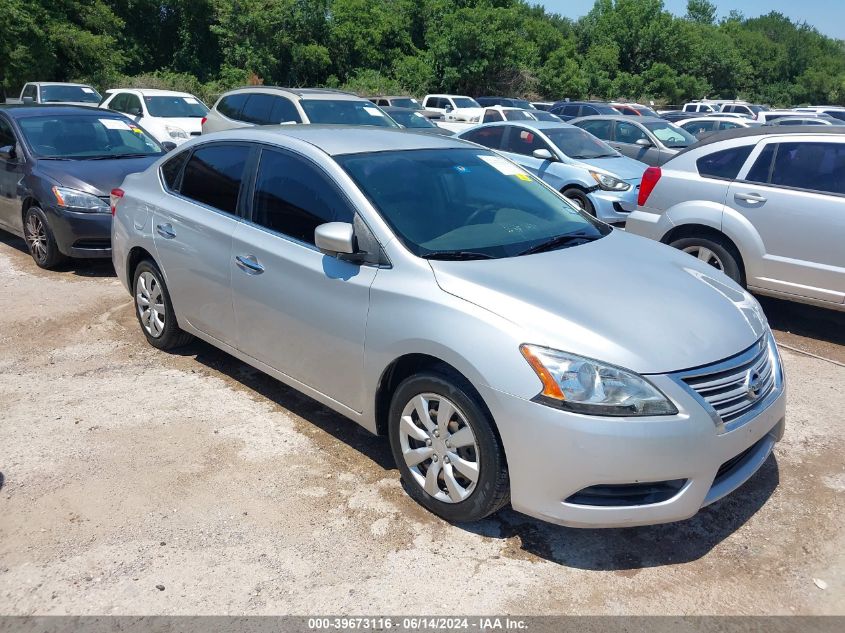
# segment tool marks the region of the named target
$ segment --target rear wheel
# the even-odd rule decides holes
[[[389,437],[394,458],[411,497],[429,510],[449,521],[462,522],[479,520],[501,509],[509,501],[509,478],[503,450],[489,417],[469,384],[459,376],[445,373],[426,372],[411,377],[402,382],[394,393],[389,414]]]
[[[570,188],[563,190],[562,194],[573,202],[582,210],[593,216],[596,215],[594,207],[586,193],[582,190],[577,188]]]
[[[691,255],[726,274],[739,284],[743,284],[741,267],[739,263],[739,257],[734,248],[725,241],[714,237],[695,236],[683,238],[673,241],[670,245]]]
[[[31,255],[38,266],[45,269],[51,269],[65,260],[65,256],[60,252],[53,233],[48,223],[45,213],[38,206],[32,206],[26,212],[24,218],[24,237]]]
[[[148,342],[158,349],[167,350],[178,348],[190,342],[193,337],[178,327],[166,284],[157,266],[151,260],[145,260],[138,265],[133,276],[134,299],[138,321]]]

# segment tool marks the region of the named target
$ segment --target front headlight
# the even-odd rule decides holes
[[[108,204],[96,196],[77,190],[58,186],[54,186],[52,190],[57,202],[58,206],[80,212],[103,213],[110,213],[111,211]]]
[[[167,132],[171,138],[182,139],[188,139],[189,137],[186,131],[181,128],[173,126],[166,125],[165,127]]]
[[[643,377],[624,369],[572,354],[533,345],[520,345],[520,351],[543,383],[543,391],[534,399],[542,403],[582,414],[606,416],[648,416],[675,415],[679,411],[659,390]]]
[[[593,171],[589,171],[595,181],[596,181],[600,188],[609,191],[626,191],[632,188],[630,184],[607,174]]]

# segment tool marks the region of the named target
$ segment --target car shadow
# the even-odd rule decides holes
[[[840,312],[833,310],[774,298],[758,296],[758,299],[773,329],[840,345],[845,345],[845,312]]]
[[[746,523],[766,502],[778,485],[779,473],[776,460],[771,455],[758,472],[745,484],[729,496],[705,508],[688,520],[664,525],[614,529],[578,529],[561,527],[532,518],[507,508],[488,518],[477,522],[456,524],[458,528],[485,537],[501,541],[505,550],[516,544],[522,555],[530,555],[562,565],[589,570],[614,570],[632,574],[643,568],[688,562],[702,557]],[[273,402],[356,450],[383,470],[397,472],[387,439],[373,435],[356,424],[307,396],[203,341],[196,341],[172,353],[193,358],[207,367],[226,376],[256,394]]]
[[[67,260],[52,270],[42,272],[69,273],[81,277],[100,278],[115,277],[116,275],[110,258],[96,259],[80,259],[74,258]],[[17,250],[28,257],[31,256],[24,240],[18,236],[0,231],[0,243],[4,244]]]

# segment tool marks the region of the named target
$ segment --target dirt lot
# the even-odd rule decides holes
[[[144,342],[125,293],[108,263],[81,263],[52,274],[36,269],[19,240],[0,237],[0,472],[0,614],[311,614],[316,613],[453,614],[458,613],[583,614],[845,614],[845,367],[789,351],[783,353],[790,383],[787,434],[763,469],[738,492],[681,524],[624,530],[580,531],[546,525],[510,511],[474,525],[451,526],[419,509],[402,491],[385,442],[208,345],[196,343],[178,356],[156,351]],[[841,315],[769,301],[765,305],[781,342],[845,363],[845,321]]]

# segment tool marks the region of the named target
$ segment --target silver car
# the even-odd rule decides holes
[[[684,149],[696,143],[696,137],[662,118],[645,116],[634,117],[625,115],[602,115],[574,119],[568,122],[585,130],[607,143],[616,150],[629,157],[652,166],[660,166]]]
[[[678,251],[614,229],[587,216],[550,187],[504,157],[459,139],[395,130],[293,126],[288,128],[235,130],[192,140],[140,175],[130,176],[113,195],[113,259],[118,277],[131,292],[140,328],[152,346],[169,350],[196,336],[273,376],[374,432],[386,435],[410,496],[449,521],[477,521],[511,502],[514,509],[548,521],[573,526],[625,526],[682,520],[737,488],[761,466],[784,431],[785,399],[781,363],[766,320],[756,300],[722,274]]]
[[[650,168],[644,175],[636,211],[629,215],[627,231],[675,246],[718,269],[754,292],[845,311],[845,127],[761,127],[723,132],[710,137],[660,168]]]

